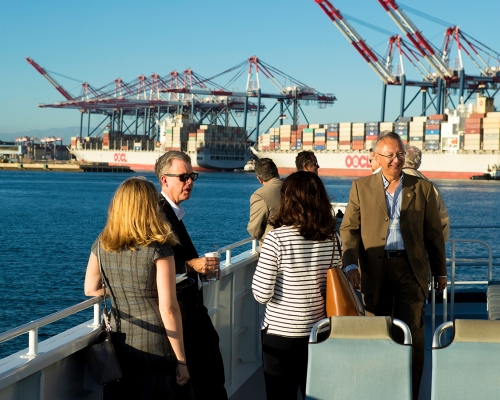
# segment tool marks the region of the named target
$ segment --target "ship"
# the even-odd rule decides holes
[[[190,156],[193,170],[202,172],[217,171],[231,171],[244,167],[251,157],[245,128],[210,124],[206,125],[197,123],[180,115],[174,118],[167,118],[157,122],[159,130],[158,141],[148,135],[127,134],[122,132],[105,129],[101,137],[72,137],[69,150],[80,163],[105,163],[111,166],[127,166],[136,171],[149,171],[154,170],[156,160],[167,151],[175,150],[184,152]]]
[[[320,167],[319,174],[323,176],[335,176],[356,177],[368,175],[371,171],[369,152],[374,140],[384,131],[391,131],[399,134],[404,144],[415,146],[423,151],[420,171],[430,179],[469,179],[473,176],[500,166],[500,112],[494,112],[493,99],[477,95],[476,104],[459,104],[456,110],[447,109],[444,114],[438,114],[427,116],[401,117],[395,122],[368,122],[364,123],[338,122],[323,124],[293,125],[281,125],[259,136],[257,145],[250,149],[257,158],[270,157],[277,166],[280,174],[288,174],[296,170],[295,159],[298,153],[304,150],[313,151]]]

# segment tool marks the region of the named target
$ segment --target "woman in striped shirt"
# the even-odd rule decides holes
[[[308,338],[313,325],[321,319],[326,318],[325,307],[326,273],[332,262],[339,260],[336,242],[338,238],[335,232],[335,220],[328,195],[320,178],[315,173],[300,171],[286,177],[281,190],[281,203],[276,215],[270,222],[275,229],[267,234],[264,240],[252,285],[252,290],[256,300],[266,305],[265,316],[262,323],[262,349],[267,399],[296,400],[299,387],[304,399],[306,386]]]

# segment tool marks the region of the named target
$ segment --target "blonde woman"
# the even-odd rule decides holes
[[[97,255],[99,246],[100,260],[112,302],[113,341],[123,372],[123,378],[118,382],[105,386],[105,398],[134,399],[173,399],[188,398],[190,390],[188,370],[184,350],[181,316],[176,297],[176,280],[174,259],[171,247],[177,240],[158,208],[158,193],[154,184],[141,177],[133,177],[123,182],[116,191],[109,207],[106,226],[93,245],[87,267],[84,289],[86,296],[102,296],[103,292]]]

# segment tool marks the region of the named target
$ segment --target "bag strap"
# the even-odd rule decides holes
[[[103,293],[104,306],[103,315],[105,329],[109,337],[109,333],[112,329],[112,328],[109,321],[110,317],[110,312],[108,311],[107,304],[107,297],[106,299],[108,289],[107,288],[106,282],[104,276],[101,260],[100,253],[100,240],[98,240],[97,255],[98,262],[100,271]]]

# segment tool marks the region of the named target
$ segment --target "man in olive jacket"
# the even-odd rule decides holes
[[[348,278],[355,287],[361,286],[365,308],[368,315],[390,316],[404,321],[410,328],[412,335],[413,385],[413,398],[417,400],[424,359],[424,332],[425,302],[429,289],[429,264],[439,290],[446,288],[446,262],[444,238],[433,186],[426,180],[402,173],[405,151],[399,135],[391,132],[378,139],[375,146],[375,156],[382,168],[380,172],[354,181],[351,188],[349,200],[340,230],[344,250],[343,259]],[[401,331],[396,328],[394,334],[397,340],[401,340]]]
[[[247,230],[252,237],[259,240],[259,248],[261,247],[266,233],[274,228],[268,224],[269,218],[275,215],[280,204],[282,182],[279,176],[278,170],[274,162],[268,158],[261,158],[255,164],[255,170],[258,181],[263,185],[253,193],[250,199],[250,215]]]

